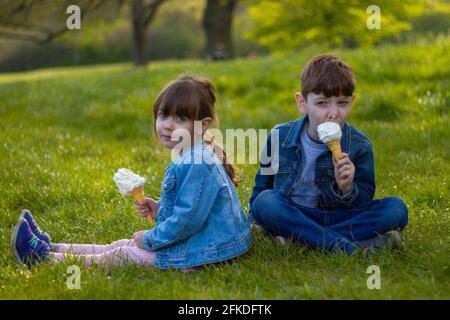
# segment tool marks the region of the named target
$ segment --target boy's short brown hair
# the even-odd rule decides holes
[[[327,97],[336,96],[352,96],[355,89],[355,79],[351,67],[336,55],[332,54],[323,54],[314,57],[306,64],[302,73],[301,74],[301,82],[302,86],[301,93],[306,100],[308,93],[323,94]]]

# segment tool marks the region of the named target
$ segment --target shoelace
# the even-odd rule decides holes
[[[36,232],[34,233],[40,234],[44,233],[43,232],[40,228],[38,224],[35,222],[33,218],[30,218],[31,221],[28,221],[30,225],[30,226],[34,228]]]
[[[33,236],[29,241],[30,246],[34,249],[36,249],[36,248],[38,244],[39,239],[35,236]]]
[[[36,225],[36,229],[38,234],[43,234],[43,232],[40,228],[40,227]]]

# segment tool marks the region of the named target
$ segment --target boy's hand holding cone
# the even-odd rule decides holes
[[[143,187],[145,183],[145,178],[142,177],[134,173],[129,169],[121,168],[116,172],[114,176],[114,180],[118,188],[120,193],[127,196],[133,196],[137,202],[141,205],[149,205],[145,201]],[[146,217],[154,224],[154,219],[151,213]],[[149,204],[150,213],[152,209]]]
[[[341,152],[340,140],[342,136],[341,130],[339,124],[332,122],[327,122],[320,124],[317,128],[318,135],[321,142],[327,144],[333,155],[333,161],[335,168],[335,173],[336,181],[338,185],[340,190],[345,193],[351,190],[355,172],[355,168],[349,157],[349,155]]]

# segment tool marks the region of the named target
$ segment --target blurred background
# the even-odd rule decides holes
[[[396,44],[429,41],[438,37],[448,37],[450,25],[450,2],[443,0],[394,1],[338,0],[307,1],[301,0],[260,1],[252,0],[44,0],[0,0],[0,72],[20,71],[46,67],[128,62],[141,66],[157,60],[170,59],[193,59],[224,60],[238,58],[252,58],[280,52],[297,52],[307,48],[315,47],[319,50],[342,48],[373,47],[388,43]],[[81,30],[67,30],[66,21],[70,15],[66,11],[68,6],[76,4],[81,10]],[[381,28],[370,30],[367,26],[367,21],[374,12],[366,10],[373,3],[381,9]]]

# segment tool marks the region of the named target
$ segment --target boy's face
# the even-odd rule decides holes
[[[317,126],[325,122],[331,121],[339,124],[341,128],[342,128],[351,110],[353,101],[355,100],[355,95],[349,96],[338,96],[326,97],[322,94],[309,93],[305,99],[300,92],[296,92],[296,100],[299,111],[303,114],[308,116],[310,123],[310,127],[308,132],[312,138],[318,138],[317,131]]]

